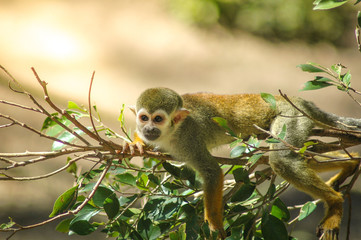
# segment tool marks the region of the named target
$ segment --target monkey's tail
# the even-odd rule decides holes
[[[322,123],[330,126],[345,130],[350,130],[361,131],[361,119],[354,118],[350,117],[342,117],[335,114],[325,112],[316,107],[313,103],[309,102],[305,102],[305,103],[304,107],[308,110],[305,112],[308,112],[311,116],[313,118],[321,123],[322,124],[317,124],[315,125],[319,125],[323,128]]]

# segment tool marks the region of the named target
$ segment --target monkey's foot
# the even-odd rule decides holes
[[[138,150],[141,155],[144,153],[144,146],[143,148],[144,144],[143,143],[138,141],[135,141],[131,143],[125,142],[124,142],[123,146],[122,153],[124,153],[129,150],[130,154],[133,155],[135,154],[135,150]]]
[[[325,224],[320,224],[322,225],[319,225],[316,231],[316,234],[319,239],[320,240],[338,240],[339,228],[326,228]]]

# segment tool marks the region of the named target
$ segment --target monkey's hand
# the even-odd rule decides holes
[[[316,232],[317,238],[318,236],[320,240],[338,240],[339,229],[338,228],[330,229],[325,229],[323,225],[319,225],[317,229],[317,234]]]
[[[317,235],[319,239],[326,240],[338,240],[339,227],[341,222],[342,212],[342,207],[343,199],[340,193],[337,193],[338,197],[339,198],[336,198],[332,199],[334,203],[329,205],[327,213],[325,217],[321,222],[317,230]]]
[[[135,154],[135,150],[138,150],[141,155],[145,154],[144,153],[144,147],[145,145],[143,141],[137,134],[138,133],[134,133],[134,138],[133,142],[124,142],[123,145],[122,153],[127,152],[125,151],[129,150],[130,154],[133,155]]]

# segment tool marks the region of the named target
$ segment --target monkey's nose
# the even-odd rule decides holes
[[[148,140],[152,141],[157,139],[161,135],[161,131],[157,128],[145,128],[143,132],[144,138],[145,136]]]

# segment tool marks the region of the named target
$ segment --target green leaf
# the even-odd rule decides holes
[[[302,71],[314,73],[317,72],[326,72],[326,71],[320,68],[315,66],[315,64],[309,63],[307,64],[301,64],[296,66],[300,68],[301,68]]]
[[[343,1],[339,0],[318,0],[314,2],[314,6],[313,10],[325,10],[335,8],[340,6],[346,3],[347,3],[348,0]]]
[[[321,79],[317,79],[310,81],[306,82],[304,85],[304,87],[299,91],[316,90],[320,89],[334,85],[328,82],[330,81],[325,81],[330,79],[324,78]]]
[[[154,198],[149,199],[145,205],[144,204],[143,211],[149,215],[151,213],[155,212],[159,210],[159,206],[160,206],[167,200],[164,198],[156,197],[152,197]]]
[[[248,139],[247,143],[249,146],[253,146],[248,148],[252,148],[249,150],[251,151],[255,150],[251,147],[255,147],[255,148],[259,147],[260,143],[260,142],[257,137],[252,136]]]
[[[181,206],[179,213],[179,219],[184,219],[196,214],[195,206],[193,206],[193,205],[189,203],[185,203],[185,204]]]
[[[104,200],[103,206],[106,213],[109,219],[112,219],[119,213],[120,205],[119,201],[115,193],[112,194]]]
[[[165,161],[162,164],[165,170],[169,172],[172,175],[177,178],[180,178],[181,174],[181,170],[180,168],[173,165]]]
[[[89,204],[88,202],[79,212],[76,216],[77,216],[78,219],[86,220],[90,220],[90,218],[97,214],[99,212],[100,212],[99,208]]]
[[[243,184],[241,188],[235,193],[233,195],[231,199],[231,202],[240,202],[246,200],[251,196],[254,191],[255,187],[254,184]]]
[[[136,185],[138,189],[148,191],[149,189],[149,187],[147,187],[148,180],[148,176],[144,173],[139,173],[139,175],[140,175],[138,179],[136,179]]]
[[[148,177],[149,181],[155,184],[155,185],[159,185],[160,184],[160,180],[159,179],[156,175],[152,174],[149,174]]]
[[[314,203],[312,202],[308,202],[301,208],[299,216],[299,221],[301,221],[302,220],[308,216],[316,209],[317,205]]]
[[[59,122],[68,127],[71,125],[71,121],[69,120],[64,116],[60,117],[62,118],[57,117],[59,113],[50,114],[52,115],[52,117],[48,117],[44,120],[43,125],[41,129],[41,131],[45,131],[45,132],[48,136],[55,137],[64,131],[64,128],[61,126],[54,120],[52,118],[56,119]]]
[[[94,204],[99,207],[103,207],[105,199],[107,199],[113,192],[112,190],[108,188],[103,186],[99,186],[96,191],[92,199],[93,199]]]
[[[270,107],[275,110],[276,108],[276,101],[275,97],[271,94],[267,93],[261,93],[261,96],[264,101],[270,104]]]
[[[93,225],[89,223],[89,221],[93,216],[97,215],[100,211],[99,209],[89,204],[86,204],[83,208],[76,216],[76,217],[72,219],[69,225],[69,230],[76,233],[80,235],[86,235],[90,233],[96,229]]]
[[[276,143],[280,143],[280,141],[274,138],[269,138],[268,140],[267,138],[265,142],[271,144]]]
[[[227,240],[239,240],[240,238],[240,236],[244,236],[243,227],[234,227],[232,224],[231,235],[230,237],[227,237]]]
[[[53,117],[46,117],[43,123],[41,130],[42,131],[46,130],[51,127],[57,125],[57,123],[51,118],[55,118],[60,119],[56,116],[58,116],[58,113],[54,113],[50,115]]]
[[[156,225],[153,224],[151,220],[146,218],[147,217],[144,217],[140,219],[137,225],[137,229],[139,233],[143,236],[144,239],[153,240],[157,239],[161,234],[160,228]]]
[[[232,173],[236,182],[242,182],[247,184],[250,183],[249,174],[248,176],[248,171],[247,171],[243,168],[239,168],[235,169]]]
[[[95,231],[96,229],[89,221],[85,220],[79,220],[74,222],[72,221],[69,227],[69,231],[70,230],[74,232],[79,235],[87,235]]]
[[[187,237],[187,239],[197,239],[198,237],[199,229],[200,231],[199,217],[197,214],[193,214],[195,215],[192,215],[187,218],[186,219],[186,228],[185,232]]]
[[[347,73],[343,75],[341,81],[342,79],[342,81],[346,87],[347,88],[349,88],[350,87],[351,75],[349,70]]]
[[[80,111],[86,113],[86,109],[82,107],[81,107],[74,102],[72,101],[68,101],[68,104],[67,109],[79,110]]]
[[[254,164],[265,154],[263,153],[255,153],[257,154],[253,154],[249,159],[248,162],[252,164],[251,166],[253,166],[253,164]]]
[[[242,156],[242,155],[247,149],[248,148],[244,145],[239,145],[241,146],[237,146],[233,148],[230,152],[230,157],[233,158],[237,158],[241,156]]]
[[[269,187],[267,193],[270,199],[272,199],[276,191],[276,187],[275,184],[272,183]]]
[[[232,212],[234,214],[240,214],[245,212],[249,209],[241,205],[235,205],[231,208],[230,212]],[[233,227],[233,224],[232,225]]]
[[[278,198],[276,198],[272,206],[271,213],[274,216],[283,221],[288,221],[290,218],[290,214],[288,210],[286,205]]]
[[[178,231],[176,231],[170,232],[169,236],[170,240],[186,240],[186,234],[185,232],[186,228],[186,224],[182,224],[182,226],[181,224]]]
[[[181,189],[183,186],[179,184],[175,181],[171,182],[173,183],[167,182],[166,182],[163,184],[162,185],[163,190],[171,193],[174,190]]]
[[[338,75],[340,75],[343,67],[342,66],[341,64],[335,64],[331,66],[332,71],[333,71]]]
[[[357,16],[357,18],[358,26],[361,27],[361,11],[358,11]],[[356,0],[358,1],[354,4],[360,3],[358,2],[361,2],[361,0]]]
[[[336,82],[328,78],[320,76],[316,76],[316,78],[312,81],[323,82],[327,82],[336,83]]]
[[[282,140],[284,140],[286,136],[287,132],[287,127],[285,123],[282,127],[281,131],[278,133],[277,137]],[[273,138],[269,138],[271,139],[267,139],[266,142],[271,144],[274,143],[279,143],[280,141],[280,140]]]
[[[229,134],[233,137],[237,137],[237,136],[233,131],[228,125],[228,123],[226,119],[219,117],[213,117],[212,120],[217,123],[220,127],[224,128],[227,132]]]
[[[69,143],[73,142],[77,137],[71,133],[67,131],[65,131],[57,137],[60,140]],[[55,151],[61,150],[62,148],[66,146],[66,145],[60,142],[55,141],[52,146],[52,150]],[[81,130],[77,128],[75,128],[74,131],[75,132],[79,135],[81,135],[85,133]]]
[[[181,201],[179,198],[175,199],[176,198],[170,198],[172,199],[167,199],[167,200],[163,202],[163,204],[159,206],[159,210],[158,208],[159,214],[154,214],[154,219],[157,221],[166,220],[170,219],[179,209],[181,205]]]
[[[248,212],[247,214],[239,215],[235,221],[231,224],[232,226],[233,227],[231,228],[240,226],[245,225],[252,224],[255,216],[251,213]],[[246,210],[248,210],[247,208]]]
[[[181,170],[180,177],[180,179],[186,180],[189,181],[189,182],[191,186],[195,186],[196,182],[196,175],[195,171],[194,171],[190,168],[186,166],[183,166]]]
[[[60,222],[56,227],[56,231],[64,233],[68,233],[69,232],[70,222],[71,222],[73,218],[68,218],[70,219],[66,219]]]
[[[265,240],[288,240],[288,233],[286,228],[283,222],[276,217],[267,213],[265,213],[262,218],[261,227],[263,236]]]
[[[287,132],[287,128],[286,124],[284,124],[281,131],[278,135],[278,138],[284,140]]]
[[[123,104],[121,110],[120,109],[120,114],[118,118],[118,120],[121,124],[121,127],[124,127],[125,123],[124,125],[124,114],[125,104]]]
[[[75,175],[77,172],[77,166],[75,162],[73,162],[73,164],[72,162],[66,170],[68,173],[71,173]],[[67,162],[68,164],[70,160],[71,162],[71,158],[69,157],[67,157]]]
[[[1,230],[5,230],[10,228],[16,224],[15,221],[14,223],[10,217],[9,218],[10,221],[8,223],[4,223],[0,224],[0,228]]]
[[[304,146],[298,151],[298,153],[303,154],[308,148],[308,147],[319,144],[317,142],[309,141],[305,143],[304,142]]]
[[[75,203],[77,198],[78,190],[78,185],[75,186],[69,189],[58,197],[54,204],[52,213],[48,216],[50,217],[53,217],[57,215],[65,212],[71,208]]]
[[[120,205],[122,206],[127,204],[135,200],[138,196],[138,194],[133,194],[135,195],[127,197],[121,196],[119,199]]]
[[[136,186],[136,180],[137,180],[135,176],[134,177],[131,173],[125,172],[127,173],[121,174],[116,175],[116,177],[117,181],[122,183],[125,184],[132,186]]]

